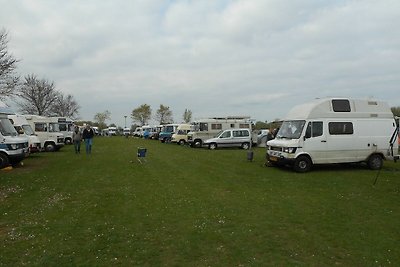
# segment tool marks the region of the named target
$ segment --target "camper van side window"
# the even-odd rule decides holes
[[[350,122],[331,122],[328,124],[329,128],[329,133],[332,135],[348,135],[353,134],[353,124]]]
[[[349,112],[351,111],[350,104],[349,100],[341,99],[335,99],[337,100],[332,100],[332,105],[334,112]]]
[[[40,132],[47,132],[47,127],[45,123],[35,123],[35,131]]]
[[[200,123],[200,131],[208,131],[208,123]]]
[[[214,130],[222,130],[222,124],[211,124],[211,129]]]

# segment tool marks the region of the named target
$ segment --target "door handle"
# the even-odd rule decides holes
[[[325,140],[320,141],[326,143],[328,141]]]

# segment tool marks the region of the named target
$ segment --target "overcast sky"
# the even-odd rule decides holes
[[[329,1],[311,0],[123,0],[102,1],[96,0],[34,0],[0,0],[0,26],[9,32],[9,51],[20,60],[17,71],[22,76],[33,74],[54,82],[57,90],[73,95],[80,105],[80,118],[91,121],[96,113],[110,110],[112,119],[109,123],[114,123],[123,127],[125,114],[129,125],[131,111],[142,104],[150,104],[154,115],[160,104],[170,106],[175,122],[181,122],[185,108],[191,109],[194,118],[215,116],[248,115],[257,120],[262,121],[283,118],[292,106],[318,97],[337,96],[381,99],[389,102],[390,106],[400,106],[400,0]]]

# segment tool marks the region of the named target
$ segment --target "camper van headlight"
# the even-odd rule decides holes
[[[8,146],[9,150],[17,150],[18,148],[18,144],[9,144]]]
[[[292,154],[296,152],[296,148],[294,147],[285,147],[284,149],[283,147],[283,152],[287,153]]]

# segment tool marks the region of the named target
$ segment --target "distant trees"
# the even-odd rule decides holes
[[[155,119],[158,121],[160,125],[170,123],[172,123],[173,119],[172,116],[172,112],[168,106],[163,106],[165,105],[160,104],[160,106],[158,110],[156,112]]]
[[[147,124],[151,117],[151,112],[152,114],[151,108],[150,106],[146,104],[143,104],[137,108],[133,110],[132,109],[131,116],[132,120],[137,122],[142,126]]]
[[[98,113],[96,113],[94,117],[94,121],[97,123],[99,128],[102,129],[106,128],[107,126],[105,122],[111,118],[111,112],[107,110],[106,111]]]
[[[183,116],[183,120],[186,124],[187,123],[191,122],[192,118],[192,111],[188,109],[185,109]]]
[[[19,61],[13,57],[8,51],[8,34],[3,28],[0,32],[0,100],[3,100],[7,98],[15,95],[17,86],[19,81],[19,77],[14,73],[16,68],[16,63]]]
[[[395,116],[396,116],[400,117],[400,106],[396,107],[391,107],[391,110],[394,115]]]

